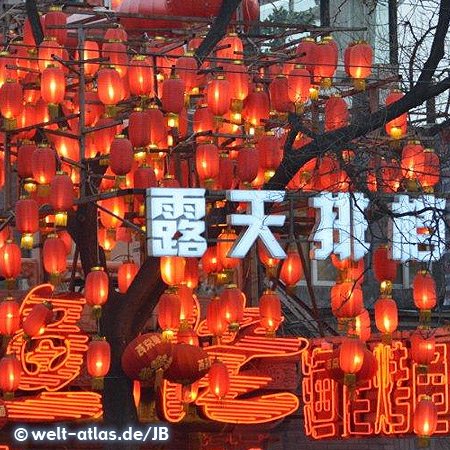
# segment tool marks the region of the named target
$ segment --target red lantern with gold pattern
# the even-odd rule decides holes
[[[185,258],[178,256],[166,256],[160,258],[160,268],[162,280],[169,286],[176,286],[182,284],[184,277],[185,268],[186,262]]]
[[[22,365],[15,355],[10,354],[3,356],[0,360],[0,388],[3,392],[3,397],[7,400],[11,400],[14,396],[14,392],[19,388],[21,377]]]
[[[417,403],[413,418],[413,423],[414,431],[418,437],[419,441],[419,448],[429,447],[430,438],[435,432],[437,427],[438,417],[437,408],[430,396],[425,396]]]
[[[280,278],[283,283],[288,287],[292,287],[296,285],[300,280],[302,276],[303,272],[302,264],[301,260],[296,244],[290,244],[287,252],[287,256],[283,261],[280,273]]]
[[[224,398],[228,393],[230,389],[230,375],[227,367],[224,363],[219,360],[215,360],[211,365],[211,367],[208,373],[208,379],[209,389],[212,394],[220,400]]]
[[[99,390],[103,388],[103,379],[107,374],[109,372],[111,360],[111,348],[109,343],[102,337],[97,336],[89,343],[86,358],[86,364],[89,375],[93,377],[92,386],[94,390]]]
[[[132,261],[125,261],[119,266],[118,271],[118,286],[119,292],[123,294],[126,293],[129,287],[130,286],[139,270],[139,266]]]

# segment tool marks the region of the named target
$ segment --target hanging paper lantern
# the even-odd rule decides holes
[[[255,87],[253,91],[248,95],[244,103],[244,108],[242,114],[243,118],[253,127],[260,127],[263,123],[269,119],[270,110],[270,106],[269,97],[265,91],[261,88]]]
[[[290,244],[287,253],[287,257],[283,261],[280,273],[280,278],[283,283],[289,288],[293,287],[298,284],[301,278],[303,273],[303,269],[301,260],[296,244]]]
[[[236,60],[239,59],[243,59],[243,42],[236,33],[228,33],[218,44],[217,54],[217,58],[226,59],[232,59]]]
[[[188,322],[191,317],[193,313],[194,303],[194,299],[193,290],[185,284],[183,284],[178,287],[178,293],[180,300],[181,307],[180,312],[180,321],[186,323]]]
[[[227,113],[230,107],[230,103],[231,99],[230,94],[230,85],[224,76],[219,76],[209,82],[206,90],[207,100],[208,107],[215,116],[222,116]]]
[[[20,83],[8,78],[0,89],[0,113],[6,120],[5,126],[6,130],[11,130],[16,128],[16,119],[23,110],[23,91]]]
[[[408,180],[413,180],[417,179],[417,172],[419,167],[423,168],[424,156],[424,149],[420,142],[415,140],[416,141],[409,141],[405,146],[402,151],[401,168],[402,166],[403,176]]]
[[[146,149],[145,148],[149,143],[149,134],[148,130],[150,126],[150,119],[149,115],[140,108],[135,108],[133,112],[129,116],[128,132],[129,138],[133,147],[137,149],[141,149],[145,156]]]
[[[273,270],[277,267],[280,260],[275,258],[271,257],[264,245],[259,239],[258,242],[258,255],[261,262],[269,271],[272,276],[274,276]],[[277,235],[275,237],[278,239]]]
[[[87,275],[85,281],[84,295],[87,303],[93,307],[94,315],[100,316],[101,312],[101,307],[107,302],[109,291],[109,278],[103,267],[96,266],[92,268],[90,272]]]
[[[107,228],[99,227],[97,235],[98,242],[99,246],[103,248],[103,249],[106,253],[111,252],[114,248],[116,244],[116,240],[113,234],[106,229]]]
[[[21,252],[19,246],[12,241],[8,239],[2,247],[0,247],[0,275],[5,278],[7,282],[7,286],[11,286],[15,284],[15,280],[19,275],[21,271]]]
[[[236,285],[232,284],[228,284],[222,292],[220,296],[220,301],[222,310],[222,314],[228,324],[230,331],[236,331],[239,329],[239,325],[243,318],[245,302],[245,296],[240,289],[238,289]]]
[[[321,85],[325,88],[330,88],[332,84],[332,78],[333,78],[337,67],[338,53],[337,47],[331,37],[324,39],[316,46],[316,55],[314,71],[314,75],[320,77],[321,81]]]
[[[216,297],[210,301],[207,306],[206,317],[206,323],[207,327],[211,334],[217,338],[220,338],[228,329],[228,324],[225,317],[222,313],[222,304],[219,298],[220,297]]]
[[[354,85],[357,90],[365,90],[365,79],[369,77],[371,74],[373,62],[373,49],[369,43],[362,41],[355,43],[349,47],[348,56],[348,60],[346,63],[346,70],[350,77],[354,79]]]
[[[67,211],[73,208],[74,192],[74,188],[73,183],[67,173],[61,171],[56,173],[51,182],[49,200],[50,204],[55,212],[55,226],[67,226]]]
[[[199,346],[199,340],[197,335],[195,331],[189,326],[187,327],[181,327],[181,328],[177,333],[177,343],[183,343],[188,344],[194,346]]]
[[[199,144],[196,149],[195,156],[196,169],[198,176],[200,180],[205,182],[205,186],[212,187],[214,180],[219,174],[219,151],[218,147],[211,142],[206,142]]]
[[[436,306],[437,300],[436,286],[432,275],[427,271],[419,271],[416,275],[413,281],[413,297],[415,306],[420,310],[420,320],[424,323],[429,323],[431,316],[431,310]]]
[[[289,91],[288,80],[286,76],[282,74],[275,77],[269,86],[269,92],[272,110],[278,113],[283,113],[289,110],[291,105],[289,95]]]
[[[199,263],[198,259],[194,258],[185,258],[186,264],[185,262],[185,267],[183,283],[191,289],[196,289],[198,285],[199,281],[198,267]]]
[[[234,165],[229,156],[228,153],[220,153],[219,165],[218,186],[219,189],[227,190],[232,188],[234,179]]]
[[[141,96],[151,96],[153,92],[153,83],[154,79],[153,74],[153,69],[152,65],[145,55],[137,55],[132,58],[128,71],[128,77],[131,94]]]
[[[281,304],[280,299],[276,293],[272,291],[268,290],[263,293],[259,300],[259,306],[261,319],[260,322],[265,329],[268,336],[275,336],[276,331],[281,323],[282,321]]]
[[[65,80],[64,71],[55,65],[50,64],[43,70],[41,77],[41,98],[48,104],[51,118],[56,118],[58,115],[58,105],[64,101],[65,93]]]
[[[182,57],[177,59],[175,67],[175,74],[183,81],[186,94],[189,94],[198,90],[197,83],[198,78],[197,75],[198,68],[196,59],[192,55],[192,53],[188,53]]]
[[[419,330],[411,334],[410,343],[411,341],[411,356],[414,362],[418,364],[418,368],[419,372],[427,372],[427,368],[433,360],[435,355],[435,349],[436,341],[433,335],[425,336],[423,331]]]
[[[42,303],[34,305],[31,311],[26,317],[23,322],[22,328],[27,339],[43,334],[45,330],[45,326],[49,324],[53,317],[53,306],[49,301],[45,301]]]
[[[175,176],[168,174],[166,174],[160,181],[160,187],[169,188],[179,188],[180,186],[179,182],[175,178]]]
[[[300,64],[304,65],[310,74],[313,75],[316,63],[316,54],[318,45],[313,38],[305,37],[301,41],[298,45],[296,51],[297,57],[296,61]]]
[[[395,261],[389,258],[389,251],[387,246],[380,245],[375,251],[373,255],[373,268],[375,277],[380,283],[380,289],[382,294],[389,294],[392,290],[392,284],[395,280],[397,275],[398,263]]]
[[[0,334],[7,337],[11,337],[20,327],[20,312],[18,303],[14,299],[13,297],[7,296],[0,304]]]
[[[176,286],[182,284],[184,279],[185,265],[186,263],[185,258],[177,256],[166,256],[160,258],[160,268],[162,280],[169,286]]]
[[[239,150],[236,169],[236,175],[241,182],[248,184],[254,180],[258,174],[259,164],[259,153],[258,148],[252,144],[248,144]]]
[[[162,92],[161,101],[163,110],[167,113],[179,114],[182,110],[184,106],[184,96],[185,86],[183,80],[175,76],[172,76],[164,81],[162,84]]]
[[[10,355],[3,356],[0,360],[0,388],[3,392],[3,398],[6,400],[12,400],[14,396],[14,392],[19,388],[21,377],[22,365],[15,355],[9,354]]]
[[[52,57],[54,56],[60,59],[64,59],[63,56],[63,48],[56,40],[56,38],[50,37],[45,37],[39,46],[38,53],[38,63],[40,74],[44,71],[46,67],[52,64],[55,64],[61,67],[61,64],[56,62],[57,60]]]
[[[10,68],[6,66],[15,66],[15,61],[8,51],[2,51],[0,54],[0,89],[3,85],[7,79],[16,80],[17,78],[17,70]],[[21,64],[17,64],[18,66],[23,65]]]
[[[279,140],[274,133],[269,131],[264,134],[258,142],[257,146],[259,157],[259,164],[261,168],[270,173],[274,172],[281,162],[282,157],[282,153],[280,150],[280,145]]]
[[[123,196],[116,196],[102,200],[99,202],[101,206],[114,214],[114,216],[106,212],[107,211],[100,210],[100,221],[103,226],[113,234],[115,229],[119,227],[123,222],[118,218],[123,218],[125,214],[125,204]]]
[[[22,233],[21,244],[21,248],[30,249],[33,247],[33,236],[39,229],[39,207],[37,202],[34,199],[23,197],[15,204],[16,226],[17,230]]]
[[[249,77],[246,66],[244,65],[242,60],[235,60],[231,63],[226,63],[223,65],[226,78],[230,85],[231,109],[234,113],[241,114],[243,107],[243,102],[248,95],[249,91]]]
[[[149,139],[150,147],[156,149],[161,149],[167,148],[167,127],[162,113],[159,109],[158,106],[153,104],[150,107],[147,112],[149,119],[150,126],[149,131]]]
[[[112,67],[103,67],[98,72],[97,84],[98,86],[98,97],[101,103],[103,103],[107,109],[107,112],[113,116],[115,115],[115,111],[114,106],[123,99],[122,82],[119,73]]]
[[[290,101],[296,105],[301,105],[305,103],[309,98],[311,86],[311,82],[310,73],[306,67],[302,65],[296,65],[294,69],[289,72],[288,79],[288,93]]]
[[[107,42],[103,43],[102,48],[102,56],[109,59],[109,65],[117,71],[121,78],[123,78],[127,75],[129,60],[128,61],[127,49],[125,44],[119,40],[112,39]]]
[[[228,393],[230,389],[230,375],[227,367],[224,363],[219,360],[215,360],[211,365],[211,367],[208,373],[208,377],[209,389],[212,394],[220,400],[224,398]]]
[[[157,307],[158,307],[158,323],[163,332],[163,338],[170,341],[175,331],[177,331],[180,325],[181,301],[180,297],[176,292],[166,291],[160,296]]]
[[[346,101],[338,95],[333,95],[326,101],[325,106],[325,130],[330,131],[347,126],[349,118],[349,113]]]
[[[118,271],[118,288],[120,293],[125,294],[130,286],[139,270],[139,266],[135,263],[131,261],[125,261],[119,266]]]
[[[432,148],[427,148],[423,150],[423,154],[419,162],[415,166],[415,175],[420,185],[426,193],[433,193],[434,187],[440,180],[440,160]]]
[[[430,438],[436,430],[438,417],[437,414],[437,409],[431,397],[425,396],[417,403],[413,418],[413,423],[414,431],[418,437],[419,441],[419,448],[424,448],[429,446]]]
[[[47,197],[49,190],[49,186],[56,173],[56,158],[53,150],[45,144],[40,144],[33,154],[33,157],[31,163],[33,177],[40,186],[39,190],[41,197]]]
[[[206,103],[198,106],[194,113],[193,118],[193,127],[194,133],[198,134],[209,131],[213,132],[214,126],[214,116],[211,110]],[[204,139],[211,139],[208,137],[202,136],[204,137],[198,136],[199,139],[203,138]]]
[[[354,320],[354,324],[350,324],[351,327],[349,331],[353,334],[359,337],[361,341],[366,342],[370,338],[371,334],[371,322],[369,313],[367,309],[363,309],[361,313],[357,316],[356,316]]]
[[[236,268],[239,263],[239,259],[235,258],[228,257],[229,252],[234,244],[234,242],[238,237],[234,231],[235,230],[223,230],[218,237],[217,250],[217,254],[218,260],[222,268],[230,270]]]
[[[218,255],[218,250],[217,245],[212,245],[207,248],[204,254],[201,259],[202,267],[204,273],[209,274],[216,273],[223,269],[222,268]]]
[[[99,59],[100,57],[99,44],[95,41],[85,40],[82,52],[78,55],[78,59],[82,60],[84,61],[83,65],[84,73],[87,77],[94,76],[97,72],[99,68],[99,63],[88,62],[92,60]]]
[[[64,244],[66,252],[67,255],[71,253],[73,242],[71,237],[67,230],[60,230],[62,231],[58,231],[57,234],[62,240]]]
[[[16,117],[17,128],[23,128],[33,126],[37,123],[36,120],[36,106],[29,104],[25,104],[23,109],[21,113]],[[30,130],[17,133],[17,138],[22,140],[23,139],[32,139],[36,133],[36,129],[32,129]]]
[[[347,337],[344,338],[340,347],[339,362],[340,369],[344,372],[345,376],[344,379],[344,383],[349,386],[354,386],[356,382],[356,374],[361,370],[364,359],[364,344],[358,337]]]
[[[133,147],[131,141],[127,139],[124,135],[118,135],[111,143],[109,160],[112,172],[116,175],[121,179],[128,173],[129,173],[132,167],[134,159]]]
[[[392,340],[392,333],[396,331],[398,324],[398,314],[397,305],[395,301],[389,297],[381,297],[376,301],[374,306],[375,318],[377,328],[383,335],[383,343],[390,344]]]
[[[104,378],[107,374],[109,372],[111,360],[111,349],[109,344],[104,337],[97,336],[89,343],[86,358],[86,364],[89,375],[93,377],[92,384],[92,388],[95,390],[99,390],[103,389]]]
[[[344,320],[358,316],[363,311],[363,293],[361,287],[353,281],[346,281],[342,283],[336,283],[331,290],[331,306],[333,315],[339,319],[343,319]]]
[[[403,113],[398,117],[386,123],[385,127],[386,133],[394,139],[399,139],[403,138],[406,134],[407,130],[407,123],[408,113]],[[387,107],[403,98],[405,94],[400,91],[396,90],[392,90],[387,97],[385,103]]]
[[[67,268],[67,256],[65,244],[56,234],[49,234],[44,242],[42,254],[44,267],[46,272],[50,275],[51,284],[58,285],[60,281],[61,275]]]
[[[50,8],[43,18],[44,23],[45,35],[48,37],[55,38],[60,45],[64,46],[67,42],[67,28],[63,28],[67,25],[67,15],[62,12],[62,6],[50,6]],[[53,25],[56,28],[52,28]]]

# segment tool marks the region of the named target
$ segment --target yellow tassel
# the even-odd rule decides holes
[[[21,248],[26,249],[32,249],[34,241],[33,234],[27,233],[26,233],[21,236]]]
[[[93,377],[91,381],[91,386],[94,391],[102,391],[104,388],[104,378],[102,377]]]
[[[57,212],[55,215],[55,226],[64,227],[68,226],[67,225],[67,212]]]

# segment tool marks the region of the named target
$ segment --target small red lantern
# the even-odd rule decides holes
[[[127,49],[125,44],[119,40],[112,39],[107,42],[103,43],[102,48],[102,56],[109,59],[109,65],[117,71],[121,78],[123,78],[127,75],[129,60],[128,61]]]
[[[9,68],[7,66],[15,66],[15,59],[11,56],[9,52],[3,50],[0,54],[0,89],[8,78],[13,80],[17,79],[17,70]],[[22,64],[16,64],[20,66]]]
[[[224,398],[228,393],[230,389],[230,377],[228,369],[226,365],[222,362],[216,359],[211,365],[211,367],[208,373],[208,378],[209,388],[210,392],[220,400]]]
[[[356,375],[362,368],[364,360],[364,344],[358,337],[347,337],[344,338],[340,347],[339,362],[340,369],[344,372],[345,376],[344,379],[344,383],[349,386],[354,386],[356,382]]]
[[[385,124],[386,133],[394,139],[400,139],[406,135],[407,127],[407,123],[408,113],[405,113]],[[390,92],[386,99],[386,107],[387,107],[403,98],[404,95],[401,91],[395,90]]]
[[[20,178],[23,179],[32,178],[33,174],[30,162],[32,160],[33,154],[36,149],[36,145],[34,143],[25,141],[18,149],[17,164],[17,171]]]
[[[387,246],[381,244],[375,251],[373,255],[373,268],[375,277],[380,283],[380,289],[382,294],[389,294],[392,290],[392,284],[395,280],[397,275],[398,263],[395,261],[389,258],[389,251]]]
[[[239,329],[239,325],[243,318],[245,303],[245,296],[240,289],[238,289],[236,285],[232,284],[228,284],[222,292],[220,296],[220,300],[222,311],[222,315],[225,319],[229,326],[230,331],[236,331]]]
[[[310,74],[314,74],[314,72],[316,61],[316,54],[318,45],[313,38],[307,37],[301,40],[297,47],[296,52],[298,56],[296,61],[300,64],[303,64]]]
[[[437,413],[437,409],[431,397],[425,396],[418,402],[415,410],[413,419],[414,431],[417,435],[419,440],[419,448],[425,448],[429,446],[430,438],[436,430],[438,417]]]
[[[270,274],[274,276],[273,270],[277,267],[280,260],[272,257],[270,255],[266,249],[263,243],[259,240],[258,241],[258,255],[261,262],[266,268],[270,273]]]
[[[416,275],[413,281],[413,297],[415,306],[420,310],[420,321],[424,323],[429,323],[431,316],[431,310],[436,306],[437,298],[436,287],[435,282],[431,274],[427,271],[419,271]]]
[[[33,177],[40,186],[39,188],[39,192],[42,197],[47,197],[49,190],[49,186],[56,173],[56,161],[55,154],[53,149],[44,144],[40,144],[33,154],[31,164],[33,175]]]
[[[50,8],[43,18],[45,33],[47,37],[51,37],[56,39],[59,44],[63,46],[67,44],[67,37],[68,31],[65,27],[67,24],[67,15],[63,12],[61,6],[50,6]],[[52,28],[53,25],[56,28]]]
[[[239,180],[244,183],[248,184],[252,182],[258,175],[259,163],[259,153],[258,148],[252,144],[248,144],[239,150],[237,161],[236,174]]]
[[[160,297],[158,303],[158,323],[163,331],[163,338],[166,340],[171,340],[175,331],[180,327],[181,300],[178,294],[170,291],[165,291]]]
[[[259,127],[264,124],[262,123],[269,119],[270,111],[270,106],[269,97],[265,91],[262,88],[256,87],[247,97],[244,103],[244,108],[242,114],[243,118],[253,127]]]
[[[111,142],[110,153],[110,166],[113,173],[122,179],[128,173],[129,173],[132,167],[134,159],[133,147],[131,141],[127,139],[124,135],[119,135]]]
[[[354,323],[350,331],[353,334],[357,336],[364,342],[365,342],[370,338],[371,334],[371,322],[369,313],[367,309],[363,309],[359,315],[355,317]]]
[[[149,143],[149,134],[148,130],[150,126],[150,119],[149,115],[140,108],[135,108],[133,112],[129,116],[128,134],[132,145],[135,148],[142,149],[145,155],[145,148]]]
[[[325,106],[325,130],[330,131],[347,126],[349,117],[349,113],[346,101],[338,95],[333,95],[326,101]]]
[[[104,67],[98,71],[97,86],[98,84],[98,95],[100,102],[104,104],[107,109],[107,111],[110,115],[115,116],[115,110],[114,106],[123,99],[122,81],[118,72],[113,67]]]
[[[225,318],[222,313],[222,305],[220,299],[216,297],[210,301],[207,306],[206,318],[206,322],[208,329],[216,338],[220,338],[228,329],[228,324]]]
[[[417,179],[416,173],[419,167],[423,168],[424,150],[423,146],[421,145],[419,141],[413,140],[415,141],[409,141],[405,146],[402,151],[401,168],[402,166],[403,176],[408,180],[413,180]]]
[[[357,90],[365,90],[365,79],[371,75],[373,60],[373,50],[370,44],[363,41],[354,43],[348,48],[348,59],[346,62],[346,70],[350,77],[354,79],[354,85]]]
[[[260,322],[265,329],[268,336],[275,336],[275,333],[282,321],[281,306],[280,298],[276,294],[275,292],[268,290],[263,293],[259,300],[259,306],[261,319]]]
[[[74,187],[71,178],[64,172],[57,172],[51,181],[50,190],[49,201],[55,212],[55,226],[67,226],[67,211],[72,209],[74,197]]]
[[[294,69],[289,72],[288,79],[288,94],[291,102],[297,105],[301,105],[309,99],[311,86],[311,80],[310,73],[306,67],[301,65],[296,65]]]
[[[95,390],[102,390],[103,386],[104,378],[107,374],[109,372],[111,359],[111,351],[110,344],[102,337],[96,336],[89,344],[86,356],[87,372],[88,370],[89,375],[93,377],[92,384],[92,388]]]
[[[218,43],[217,58],[226,59],[233,59],[235,60],[239,59],[243,59],[243,42],[236,33],[230,33]]]
[[[43,246],[43,250],[42,254],[44,267],[45,271],[50,275],[51,284],[58,285],[60,280],[61,274],[67,269],[67,256],[65,244],[62,239],[55,234],[49,234],[46,239]]]
[[[302,276],[303,272],[302,264],[301,260],[296,244],[290,244],[288,250],[286,259],[283,261],[280,273],[280,280],[284,283],[286,287],[290,288],[295,286],[300,280]]]
[[[218,250],[216,245],[212,245],[207,248],[204,254],[201,259],[203,272],[207,274],[215,273],[219,272],[222,268],[219,259],[218,254]]]
[[[18,303],[13,299],[15,298],[9,296],[4,299],[0,304],[0,334],[7,337],[11,337],[20,327],[20,312]]]
[[[50,37],[45,37],[39,46],[38,53],[38,60],[39,70],[42,74],[46,67],[52,64],[56,64],[53,55],[61,59],[64,59],[63,54],[63,48],[56,40],[56,38]],[[57,64],[60,66],[60,63]]]
[[[71,237],[67,230],[62,230],[56,233],[58,234],[58,235],[62,240],[65,246],[66,253],[67,255],[70,254],[72,248],[73,242]]]
[[[149,110],[147,112],[149,119],[150,126],[149,130],[149,138],[150,148],[156,149],[163,148],[167,148],[167,128],[166,123],[164,117],[162,113],[159,109],[157,105],[151,105]]]
[[[129,287],[130,286],[139,270],[139,266],[135,263],[131,261],[125,261],[119,266],[118,273],[118,286],[119,292],[123,294],[126,293]]]
[[[212,187],[214,180],[219,174],[219,150],[217,146],[212,143],[205,142],[198,145],[196,149],[195,155],[196,169],[199,179],[205,182],[205,185]]]
[[[99,59],[100,57],[99,44],[95,41],[87,40],[84,42],[83,51],[79,54],[78,58],[84,61],[83,65],[85,76],[94,76],[99,68],[99,64],[94,62],[88,62],[91,60]]]
[[[377,328],[383,335],[383,343],[390,344],[392,340],[392,333],[396,331],[398,324],[398,314],[397,305],[395,301],[389,297],[380,297],[375,303],[374,309],[375,315],[375,319]]]
[[[184,278],[183,283],[191,289],[196,289],[198,285],[199,281],[199,277],[198,270],[199,261],[195,258],[186,258],[185,261],[186,261],[185,265]]]
[[[58,105],[64,101],[65,93],[65,78],[64,73],[61,68],[60,68],[55,65],[50,64],[43,70],[41,77],[41,97],[48,105],[51,118],[56,118],[58,115]]]
[[[433,361],[435,353],[435,347],[436,343],[435,339],[433,335],[427,336],[423,335],[421,330],[417,330],[416,332],[412,333],[410,340],[411,344],[411,356],[414,362],[418,364],[419,368],[419,372],[424,372],[426,373],[428,365]]]
[[[175,76],[172,76],[164,81],[162,84],[162,92],[161,101],[163,110],[167,113],[179,114],[183,110],[184,104],[184,96],[185,86],[183,80]]]
[[[286,76],[282,74],[275,77],[269,86],[269,90],[271,105],[272,110],[278,113],[284,113],[289,110],[291,105],[289,95],[289,91],[288,80]]]
[[[194,303],[194,299],[193,290],[185,284],[181,284],[178,288],[178,293],[180,300],[180,321],[186,323],[188,322],[191,317],[193,313]]]
[[[151,64],[144,55],[137,55],[132,58],[128,72],[128,77],[130,89],[130,93],[133,95],[146,96],[151,96],[153,89],[153,69]]]
[[[249,77],[246,66],[244,65],[242,60],[235,60],[230,64],[224,64],[224,69],[226,77],[230,84],[231,110],[237,113],[241,113],[243,108],[243,102],[248,95],[249,91]]]
[[[14,396],[14,392],[19,388],[21,377],[22,365],[15,355],[10,354],[5,356],[0,359],[0,388],[3,392],[3,398],[6,400],[12,400]]]
[[[196,134],[208,131],[212,131],[214,128],[214,116],[207,104],[201,105],[195,110],[193,118],[193,129]],[[202,139],[210,139],[204,137]]]
[[[188,344],[194,346],[199,346],[199,340],[197,335],[195,331],[190,327],[184,329],[180,329],[177,333],[177,343],[183,343]]]
[[[176,286],[182,284],[184,279],[185,265],[186,263],[185,258],[177,256],[167,256],[160,258],[160,268],[162,280],[169,286]]]
[[[363,311],[363,293],[361,287],[356,283],[352,281],[346,281],[342,283],[336,283],[331,290],[331,306],[333,315],[339,319],[347,320],[347,319],[356,317]]]
[[[33,247],[33,236],[39,229],[39,205],[34,199],[23,197],[15,204],[16,226],[17,230],[22,233],[21,244],[21,248],[30,249]]]
[[[268,172],[274,172],[281,162],[282,157],[282,153],[280,150],[280,144],[278,139],[273,132],[268,132],[258,141],[257,145],[259,156],[259,164],[261,168]]]
[[[100,210],[100,222],[106,229],[114,234],[115,229],[121,226],[122,222],[119,218],[123,218],[125,214],[125,204],[123,196],[113,196],[115,197],[108,198],[100,202],[101,206],[110,211],[114,214],[114,216],[106,212],[107,211]]]
[[[330,88],[332,84],[332,78],[333,78],[337,67],[338,53],[337,47],[331,37],[327,37],[322,40],[316,48],[314,75],[321,78],[321,83],[324,88]]]
[[[191,54],[187,54],[177,59],[176,64],[175,72],[178,77],[183,81],[186,93],[189,94],[197,87],[197,79],[198,81],[197,73],[198,69],[196,60]]]
[[[234,231],[235,230],[223,230],[218,237],[217,250],[217,254],[218,260],[222,268],[230,270],[236,268],[239,263],[239,259],[235,258],[228,257],[229,252],[234,244],[234,242],[238,237]]]
[[[229,156],[228,153],[221,153],[219,163],[219,170],[218,185],[219,189],[227,190],[232,188],[234,179],[234,165]]]
[[[24,318],[22,329],[23,327],[24,334],[27,339],[43,334],[45,330],[45,326],[50,323],[53,317],[53,306],[49,301],[45,301],[42,303],[34,305],[32,309],[25,319]]]
[[[0,89],[0,112],[5,119],[6,120],[5,125],[6,130],[12,130],[16,128],[16,118],[19,116],[23,109],[23,92],[21,84],[16,81],[8,78]]]
[[[21,252],[19,246],[12,241],[8,239],[2,247],[0,247],[0,274],[6,279],[7,285],[12,287],[15,284],[15,280],[19,275],[21,271]]]
[[[109,278],[103,267],[97,266],[92,268],[86,277],[85,282],[84,294],[87,303],[93,307],[94,316],[100,316],[101,312],[101,306],[105,304],[108,298],[109,292]]]
[[[229,111],[231,98],[230,95],[230,85],[224,76],[219,76],[208,83],[206,95],[207,95],[207,101],[208,107],[215,116],[222,116]]]
[[[432,193],[435,185],[439,182],[440,178],[440,161],[434,150],[430,148],[425,148],[421,160],[415,167],[415,174],[418,181],[420,185],[425,192]]]

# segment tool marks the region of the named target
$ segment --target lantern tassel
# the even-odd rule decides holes
[[[427,436],[419,436],[418,439],[418,448],[428,448],[430,445],[430,438]]]
[[[30,250],[31,249],[33,248],[34,239],[33,238],[33,234],[29,233],[26,233],[21,236],[21,248]]]
[[[359,91],[364,91],[366,88],[366,84],[365,79],[355,79],[353,83],[356,90]]]
[[[51,119],[53,120],[58,118],[59,116],[59,105],[57,104],[49,103],[48,106],[48,110],[50,118]]]
[[[59,286],[61,282],[61,274],[57,273],[52,273],[51,275],[50,273],[49,280],[50,282],[55,288]]]
[[[3,397],[4,400],[9,400],[9,401],[14,399],[14,392],[4,392]]]
[[[91,381],[91,386],[94,391],[102,391],[104,388],[104,378],[102,377],[93,377]]]
[[[7,290],[11,290],[15,289],[16,285],[16,280],[14,278],[10,278],[5,280],[5,286]]]
[[[427,325],[430,323],[431,319],[431,310],[420,310],[420,317],[419,317],[421,325]]]
[[[67,225],[67,212],[59,212],[55,214],[55,226],[64,227],[68,226]]]
[[[102,310],[101,306],[97,305],[96,305],[92,308],[91,317],[92,319],[97,321],[98,320],[101,318]]]
[[[390,333],[384,333],[382,336],[382,343],[385,345],[391,345],[392,343],[392,334]]]
[[[40,185],[38,185],[37,192],[37,196],[41,198],[45,198],[49,196],[50,192],[50,185],[44,184]]]

